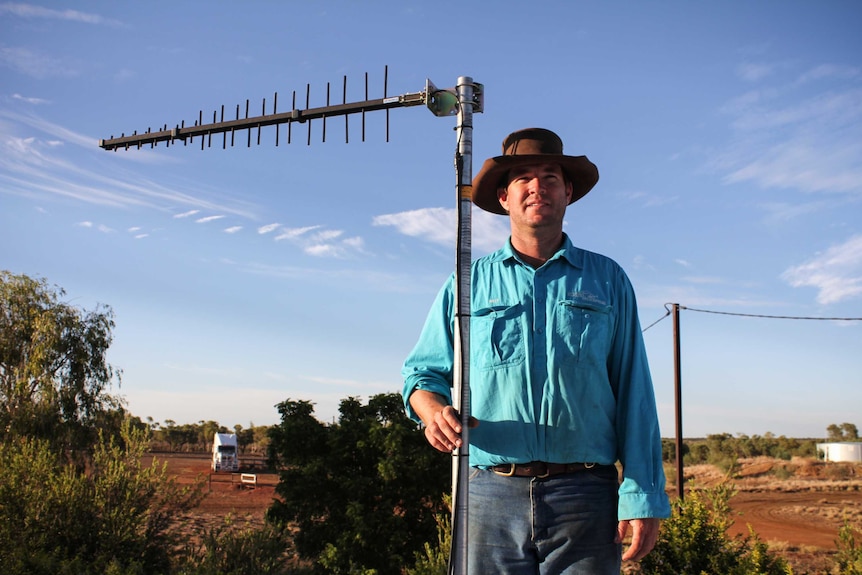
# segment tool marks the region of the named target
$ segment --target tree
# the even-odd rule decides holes
[[[377,575],[398,575],[423,551],[425,543],[436,539],[438,514],[445,508],[444,499],[451,478],[450,457],[430,448],[414,422],[405,416],[401,396],[397,394],[381,394],[371,398],[366,407],[353,397],[341,401],[339,422],[326,425],[313,418],[313,405],[306,401],[286,401],[277,405],[282,422],[270,429],[269,465],[280,470],[280,481],[276,489],[278,498],[268,510],[266,519],[281,525],[295,524],[295,544],[300,557],[314,561],[316,572],[339,575],[374,571]]]
[[[857,425],[846,422],[839,425],[835,424],[830,424],[827,428],[828,440],[833,441],[855,441],[859,439],[858,430]]]
[[[61,288],[48,286],[45,280],[0,271],[0,439],[22,436],[45,439],[56,450],[79,450],[94,445],[97,424],[114,420],[106,413],[121,411],[121,400],[107,393],[113,382],[120,383],[120,372],[106,362],[106,353],[112,341],[113,314],[110,308],[97,306],[95,310],[86,312],[61,301],[65,293]]]
[[[843,437],[848,441],[858,440],[859,438],[857,426],[854,424],[845,422],[841,424],[841,428]]]

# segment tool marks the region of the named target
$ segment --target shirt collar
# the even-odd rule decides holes
[[[574,246],[567,234],[563,233],[563,240],[561,246],[557,252],[551,257],[549,261],[560,258],[564,259],[572,266],[578,268],[583,268],[583,261],[584,255],[582,250]],[[511,259],[519,261],[517,255],[512,246],[510,237],[504,246],[500,251],[501,260],[507,260]]]

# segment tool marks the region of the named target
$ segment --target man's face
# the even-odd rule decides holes
[[[498,189],[498,198],[502,207],[508,212],[514,226],[539,227],[551,225],[562,227],[563,218],[572,193],[572,185],[565,180],[561,167],[555,163],[544,163],[513,168],[509,173],[507,187]]]

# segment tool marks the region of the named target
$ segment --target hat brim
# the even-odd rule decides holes
[[[472,202],[483,210],[500,215],[508,214],[500,204],[497,193],[498,189],[508,184],[504,180],[511,169],[515,167],[529,164],[558,163],[571,183],[573,189],[570,204],[582,198],[594,187],[598,180],[598,168],[584,156],[577,156],[539,154],[535,155],[507,155],[494,157],[486,160],[472,182]]]

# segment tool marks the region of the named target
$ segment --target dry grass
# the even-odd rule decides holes
[[[707,488],[729,481],[739,494],[729,501],[735,512],[742,512],[733,531],[745,535],[749,523],[772,551],[788,561],[797,574],[829,573],[833,565],[838,529],[846,523],[862,528],[862,464],[850,463],[828,463],[809,458],[796,457],[788,461],[763,457],[738,460],[728,473],[710,464],[685,466],[684,473],[687,489]],[[675,469],[668,466],[669,492],[674,492]]]

